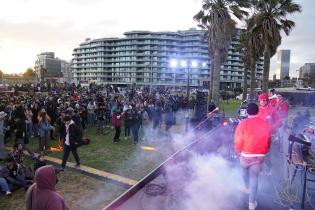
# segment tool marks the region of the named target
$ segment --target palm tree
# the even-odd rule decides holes
[[[291,20],[287,19],[287,15],[292,14],[296,12],[301,12],[301,6],[293,2],[293,0],[253,0],[252,5],[254,12],[253,16],[251,18],[254,24],[253,26],[256,30],[261,32],[262,39],[264,46],[264,59],[263,82],[263,89],[264,91],[268,90],[269,77],[270,65],[270,60],[272,56],[276,53],[278,47],[281,43],[281,32],[283,31],[287,36],[296,24]]]
[[[246,30],[243,30],[240,39],[240,43],[243,50],[243,55],[242,57],[244,65],[244,86],[243,101],[247,95],[247,76],[248,70],[250,73],[250,100],[253,101],[254,97],[254,91],[256,84],[256,63],[257,59],[263,55],[263,51],[264,47],[261,34],[259,32],[258,28],[253,27],[253,19],[247,19],[246,22],[247,27]]]
[[[198,22],[201,28],[207,30],[208,43],[209,55],[211,61],[210,81],[211,81],[209,93],[209,99],[212,99],[217,106],[219,101],[220,79],[220,74],[221,66],[226,60],[228,54],[227,52],[231,38],[235,30],[236,22],[232,19],[232,15],[241,20],[248,14],[243,8],[249,7],[250,5],[248,0],[203,0],[202,9],[194,16],[194,20]]]

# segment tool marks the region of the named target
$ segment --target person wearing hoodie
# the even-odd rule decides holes
[[[36,171],[35,176],[35,183],[28,188],[25,199],[26,203],[26,210],[67,210],[69,209],[66,204],[62,196],[57,193],[55,187],[57,181],[57,177],[54,169],[52,165],[48,165],[40,168]]]

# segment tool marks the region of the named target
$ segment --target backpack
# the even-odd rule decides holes
[[[80,141],[78,146],[87,145],[90,143],[90,139],[86,138],[82,138],[81,141]]]

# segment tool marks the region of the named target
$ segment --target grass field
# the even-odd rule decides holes
[[[224,112],[226,117],[237,117],[238,114],[237,113],[241,103],[241,101],[239,100],[232,99],[227,102],[228,101],[221,101],[219,105],[220,111]]]
[[[66,170],[66,171],[58,175],[59,181],[56,188],[57,192],[63,196],[65,200],[67,205],[73,210],[90,210],[101,209],[119,195],[127,189],[119,185],[109,182],[98,180],[71,170]],[[23,188],[13,192],[12,196],[9,197],[4,195],[0,196],[0,210],[21,210],[25,209],[25,205],[24,201],[25,197],[25,192]],[[105,193],[110,192],[112,193]]]

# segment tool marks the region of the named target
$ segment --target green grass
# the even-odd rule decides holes
[[[224,112],[226,117],[235,117],[237,116],[237,112],[240,106],[241,102],[240,100],[231,99],[231,100],[227,101],[229,102],[224,101],[220,101],[220,102],[219,106],[220,110]]]
[[[82,164],[98,169],[133,179],[138,180],[142,178],[160,164],[168,157],[175,152],[170,147],[166,147],[167,142],[163,142],[158,139],[153,139],[149,142],[143,142],[139,145],[134,145],[132,138],[125,140],[122,133],[119,144],[114,144],[113,142],[114,130],[110,130],[110,133],[106,135],[96,135],[95,127],[87,128],[87,135],[91,140],[90,144],[79,147],[78,152]],[[34,152],[38,152],[38,138],[31,138],[29,146]],[[141,145],[157,147],[157,151],[145,151],[141,149]],[[62,152],[48,154],[51,156],[62,159]],[[57,141],[52,139],[51,146],[57,146]],[[74,162],[74,158],[70,152],[69,161]]]
[[[56,186],[56,191],[64,198],[66,203],[70,209],[81,210],[90,210],[101,209],[103,208],[119,195],[126,190],[126,189],[119,185],[95,179],[90,177],[71,170],[67,170],[59,174],[58,177],[59,182]],[[20,189],[12,193],[11,197],[0,195],[0,210],[21,210],[25,209],[25,193],[24,189]]]

